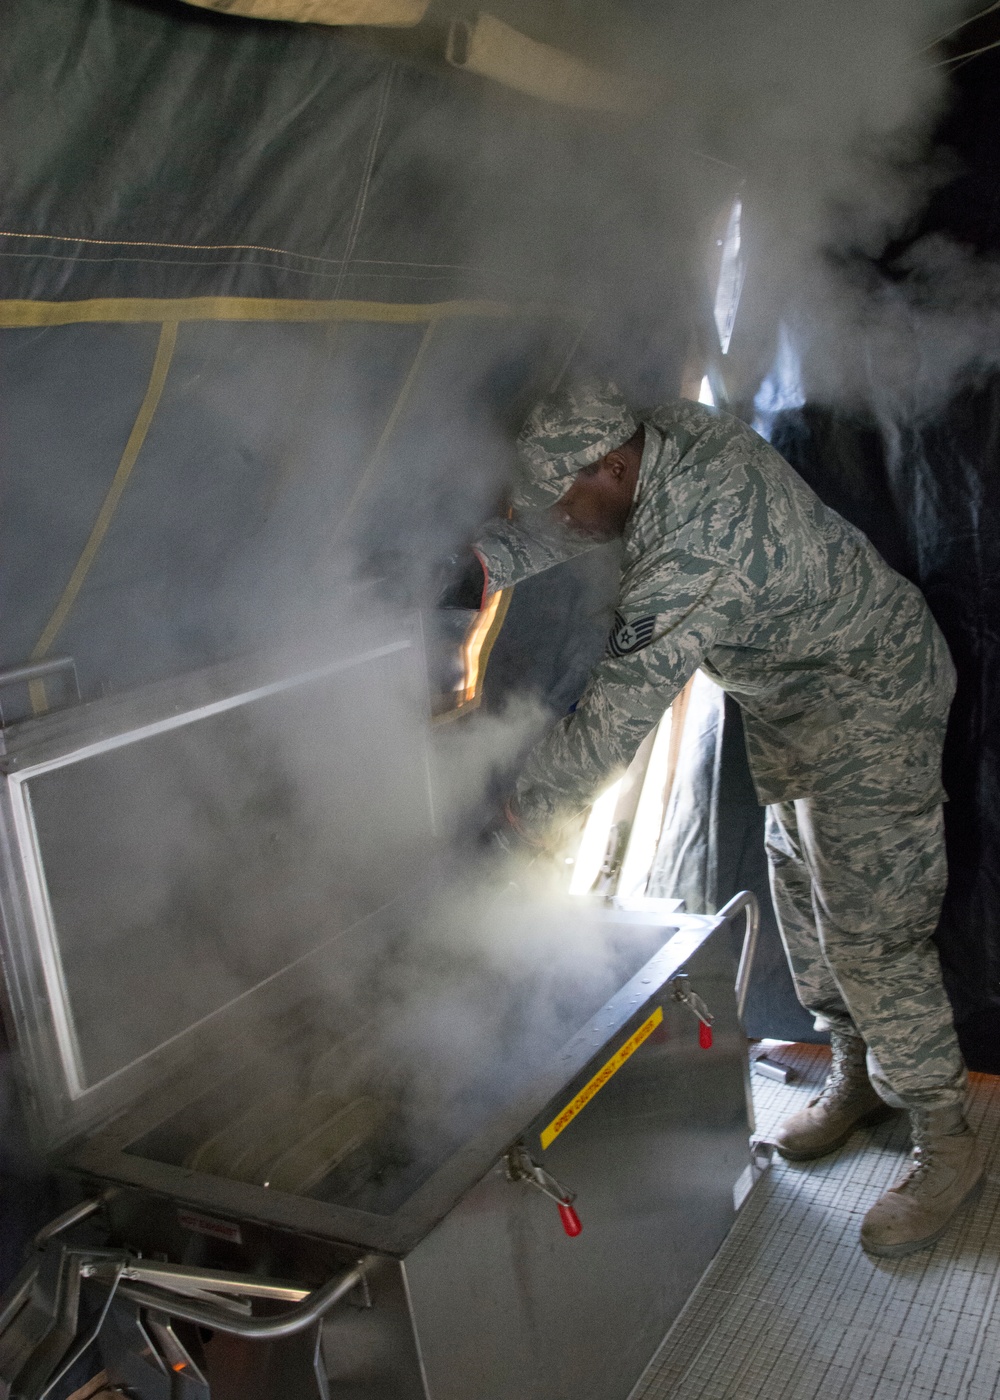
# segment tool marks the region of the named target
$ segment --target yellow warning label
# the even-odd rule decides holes
[[[540,1134],[541,1148],[547,1148],[643,1043],[663,1020],[663,1012],[660,1006],[653,1013],[614,1054],[574,1098]]]

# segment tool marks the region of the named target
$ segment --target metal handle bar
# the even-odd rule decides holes
[[[86,1199],[71,1207],[41,1228],[34,1237],[33,1244],[36,1249],[41,1249],[56,1235],[93,1215],[115,1192],[110,1190],[100,1196]]]
[[[746,930],[736,978],[736,998],[738,1019],[742,1022],[757,945],[760,922],[759,902],[751,891],[742,891],[729,900],[717,916],[720,924],[730,921],[741,912],[746,912]]]
[[[237,1317],[217,1304],[180,1297],[177,1293],[148,1284],[120,1282],[117,1293],[145,1307],[210,1328],[249,1339],[272,1340],[295,1334],[319,1319],[362,1282],[371,1260],[366,1256],[350,1269],[308,1294],[301,1304],[274,1317],[254,1318]]]
[[[66,655],[45,660],[0,670],[0,687],[37,680],[64,670],[71,672],[78,699],[80,694],[75,661]]]
[[[8,686],[35,681],[64,672],[69,674],[64,678],[68,689],[71,682],[77,701],[82,700],[77,670],[74,659],[68,656],[60,656],[36,662],[31,662],[21,665],[0,670],[0,690]],[[0,726],[4,723],[2,704],[0,706]]]
[[[28,1261],[0,1300],[0,1335],[4,1331],[26,1302],[32,1290],[39,1271],[39,1260],[36,1256]],[[33,1238],[33,1245],[36,1250],[42,1250],[50,1240],[63,1231],[88,1218],[98,1210],[112,1192],[101,1196],[87,1199],[73,1206],[42,1227]]]
[[[24,1266],[0,1301],[0,1338],[29,1299],[37,1277],[39,1266],[38,1261],[33,1259]]]

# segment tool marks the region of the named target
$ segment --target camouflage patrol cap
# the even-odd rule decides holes
[[[518,510],[538,510],[552,505],[566,492],[574,475],[628,440],[636,431],[638,423],[617,386],[610,381],[589,379],[566,385],[535,405],[517,438],[517,465],[512,502]]]

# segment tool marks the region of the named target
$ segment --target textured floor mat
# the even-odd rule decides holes
[[[634,1400],[924,1400],[995,1400],[1000,1379],[1000,1078],[972,1075],[971,1120],[989,1154],[988,1179],[982,1197],[930,1249],[898,1261],[872,1260],[859,1249],[858,1232],[864,1212],[901,1172],[910,1147],[905,1117],[855,1134],[838,1153],[809,1164],[791,1164],[778,1159],[749,1196],[734,1229],[632,1395]],[[753,1076],[758,1134],[762,1136],[814,1094],[826,1071],[828,1050],[798,1044],[769,1051],[769,1058],[795,1070],[796,1082],[786,1085]]]

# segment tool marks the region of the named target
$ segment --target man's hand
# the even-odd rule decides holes
[[[545,847],[540,843],[532,840],[521,825],[512,798],[480,833],[480,844],[483,850],[494,855],[530,862],[544,853]]]

